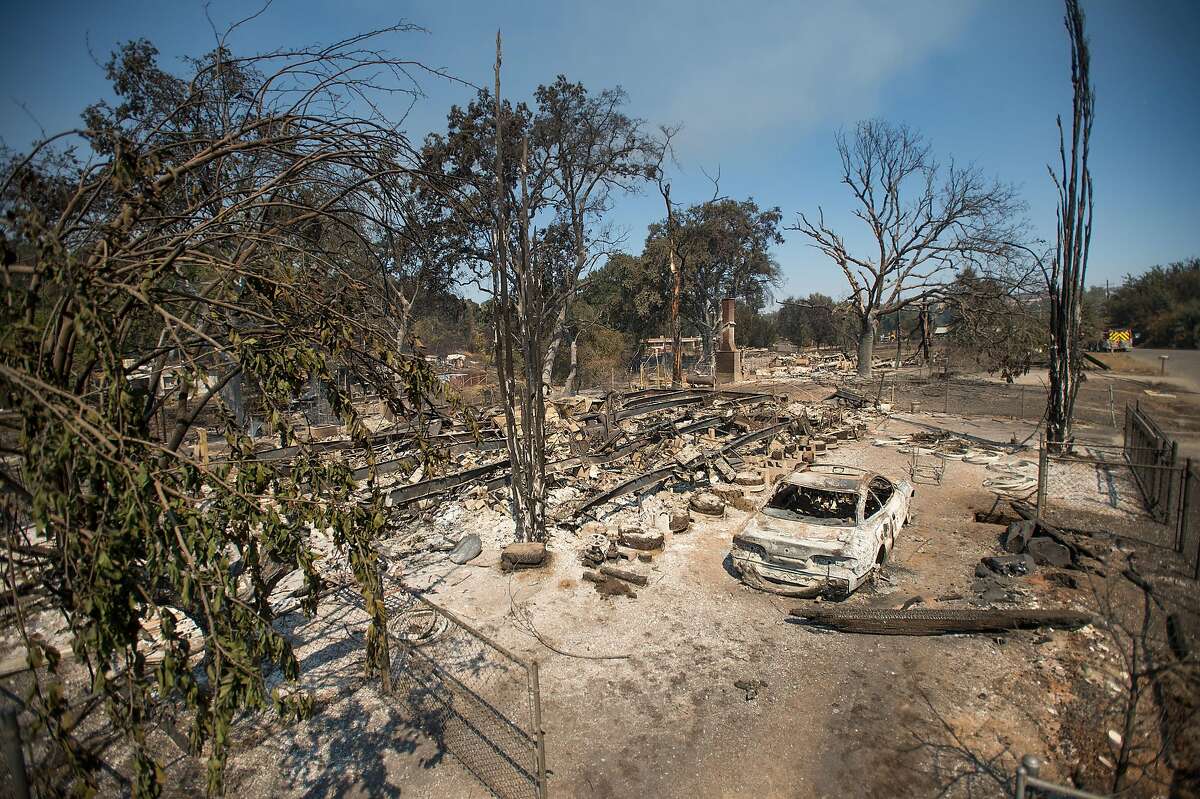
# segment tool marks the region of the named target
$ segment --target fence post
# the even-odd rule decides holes
[[[1025,799],[1026,795],[1028,777],[1032,777],[1037,778],[1040,771],[1040,761],[1034,755],[1025,755],[1017,769],[1016,778],[1015,795],[1015,799]]]
[[[1130,459],[1130,440],[1131,418],[1131,407],[1126,403],[1125,410],[1125,418],[1123,438],[1123,445],[1124,455],[1127,461]]]
[[[1190,503],[1197,501],[1192,491],[1192,483],[1198,479],[1192,471],[1190,458],[1188,459],[1187,468],[1185,472],[1184,497],[1182,503],[1183,525],[1186,525],[1190,518],[1195,524],[1196,518],[1199,514],[1191,513]],[[1200,530],[1192,529],[1196,539],[1196,551],[1194,555],[1193,580],[1200,580]]]
[[[536,739],[536,767],[539,799],[548,799],[548,787],[546,783],[546,766],[544,732],[542,721],[541,708],[539,665],[537,659],[531,659],[528,666],[531,693],[533,722]]]
[[[1177,520],[1176,541],[1175,550],[1182,554],[1183,552],[1185,527],[1187,523],[1190,498],[1191,466],[1191,459],[1187,458],[1184,463],[1181,475],[1181,483],[1179,493],[1179,502]],[[1198,542],[1198,550],[1196,558],[1196,569],[1200,574],[1200,542]]]
[[[1038,482],[1037,495],[1036,518],[1041,521],[1044,517],[1045,505],[1047,496],[1048,456],[1045,439],[1043,437],[1040,442],[1038,469]]]
[[[18,719],[15,709],[9,707],[0,712],[0,734],[7,768],[11,776],[12,799],[29,799],[30,791],[26,772]]]

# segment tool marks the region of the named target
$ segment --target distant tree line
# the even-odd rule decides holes
[[[1105,305],[1108,320],[1112,327],[1131,328],[1137,336],[1137,343],[1142,346],[1192,348],[1200,348],[1200,258],[1194,257],[1165,266],[1157,265],[1138,276],[1128,275],[1123,285],[1111,294]]]

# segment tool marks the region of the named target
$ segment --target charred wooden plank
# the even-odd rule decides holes
[[[620,579],[638,586],[647,586],[649,581],[647,576],[605,565],[601,565],[599,569],[600,574]]]
[[[820,626],[845,632],[884,635],[933,635],[963,633],[984,633],[1045,627],[1076,629],[1093,622],[1092,616],[1086,613],[1063,609],[973,609],[963,608],[900,610],[861,608],[815,608],[801,607],[790,610],[790,615]]]

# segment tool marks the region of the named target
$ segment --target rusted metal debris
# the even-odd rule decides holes
[[[868,397],[844,387],[839,387],[834,393],[831,398],[840,403],[855,408],[861,408],[874,403]]]

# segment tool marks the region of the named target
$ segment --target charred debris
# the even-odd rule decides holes
[[[666,533],[685,533],[695,516],[722,517],[727,504],[750,509],[748,494],[763,491],[770,479],[837,448],[838,442],[861,436],[877,412],[823,404],[801,404],[770,393],[692,388],[688,389],[648,389],[568,397],[547,404],[548,528],[554,551],[573,550],[586,570],[580,577],[596,584],[601,593],[630,596],[647,582],[641,569],[662,551]],[[376,463],[376,479],[390,479],[389,496],[398,529],[411,530],[395,552],[407,558],[458,549],[471,534],[487,539],[483,549],[500,548],[500,568],[517,569],[541,566],[548,553],[539,542],[507,542],[511,535],[510,464],[504,447],[503,416],[495,409],[482,415],[493,424],[473,433],[449,423],[427,438],[440,448],[438,465],[415,471],[392,466],[412,457],[407,451]],[[479,529],[455,541],[473,518]]]
[[[779,476],[821,458],[846,440],[861,437],[881,413],[875,406],[857,408],[837,402],[804,404],[773,393],[695,387],[586,393],[547,402],[547,523],[552,552],[580,558],[581,578],[592,581],[603,595],[635,596],[635,589],[645,587],[647,566],[663,551],[667,535],[687,532],[695,518],[723,518],[727,504],[751,511],[759,494]],[[337,428],[313,431],[315,440],[302,445],[260,450],[259,460],[285,468],[303,446],[345,462],[352,479],[364,487],[370,482],[386,491],[393,536],[386,555],[410,571],[446,558],[457,564],[496,565],[505,571],[540,567],[549,558],[546,543],[517,541],[511,503],[511,466],[505,442],[505,415],[495,406],[476,413],[474,424],[447,411],[420,424],[377,417],[369,451],[337,437]],[[282,579],[273,603],[294,604],[292,579]],[[314,544],[319,552],[331,547],[316,530]],[[219,445],[212,446],[203,456],[220,459]]]

